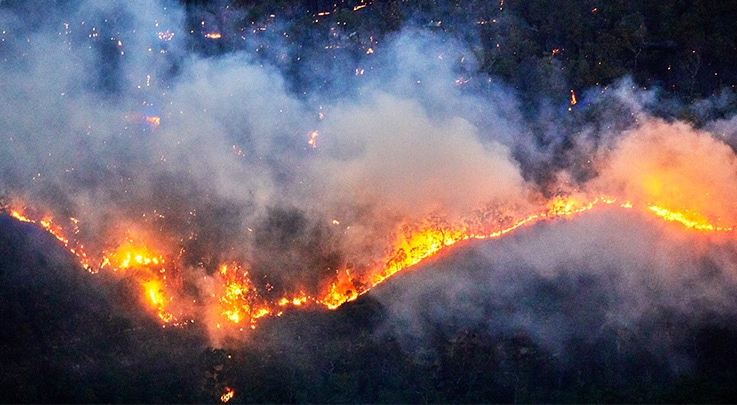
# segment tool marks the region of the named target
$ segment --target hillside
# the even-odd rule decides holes
[[[161,329],[149,315],[124,304],[124,280],[102,279],[75,266],[52,238],[32,226],[2,217],[2,349],[4,366],[1,382],[4,402],[216,402],[226,386],[235,391],[234,403],[521,402],[720,402],[735,399],[733,363],[737,358],[732,342],[737,336],[734,308],[689,310],[678,303],[704,301],[688,291],[717,282],[727,274],[706,255],[692,271],[712,273],[709,279],[670,280],[664,285],[647,287],[651,274],[662,275],[666,268],[640,263],[642,253],[620,245],[636,236],[646,246],[663,239],[667,226],[644,222],[633,214],[597,213],[588,218],[542,224],[501,240],[471,242],[422,267],[415,268],[334,311],[319,309],[296,310],[263,321],[256,329],[212,348],[194,326]],[[606,255],[617,256],[617,263],[600,259]],[[613,222],[618,234],[607,239]],[[567,243],[579,244],[580,250],[568,250]],[[549,243],[551,238],[562,240],[558,245]],[[643,285],[642,289],[632,289],[632,283]],[[640,301],[637,310],[629,305]],[[667,297],[680,294],[678,301]]]

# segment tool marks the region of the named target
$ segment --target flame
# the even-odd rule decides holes
[[[76,243],[71,243],[70,239],[64,235],[65,232],[61,226],[56,225],[52,219],[47,217],[47,218],[36,220],[28,217],[19,209],[12,209],[10,212],[10,216],[20,221],[39,225],[46,231],[58,240],[73,254],[78,258],[82,267],[91,272],[95,271],[92,267],[82,244]],[[78,231],[77,225],[79,221],[75,218],[69,218],[70,221],[74,228],[75,235]]]
[[[660,217],[668,221],[681,223],[683,225],[687,228],[703,231],[731,231],[735,228],[731,227],[723,227],[712,224],[706,217],[701,214],[689,210],[679,211],[675,211],[656,205],[649,205],[648,209]]]
[[[144,245],[137,245],[134,241],[129,239],[124,245],[119,246],[113,254],[108,256],[104,256],[103,267],[110,265],[114,271],[125,269],[164,265],[165,261],[160,254],[153,253],[149,248]]]
[[[150,124],[152,129],[156,129],[160,124],[160,120],[161,121],[159,116],[146,116],[145,119],[146,122]]]
[[[137,124],[148,124],[152,130],[156,129],[161,123],[161,118],[158,116],[149,116],[142,113],[135,112],[131,112],[124,115],[123,118],[126,122]],[[150,83],[150,76],[147,76],[147,87]]]
[[[35,222],[18,211],[16,210],[12,210],[11,212],[11,216],[22,222],[33,223]]]
[[[309,145],[313,148],[317,148],[316,139],[319,134],[317,130],[314,131],[310,132],[309,137],[310,135],[310,139],[308,141],[308,145]],[[322,119],[322,113],[320,113],[320,119]]]
[[[229,265],[222,265],[219,274],[223,277],[222,292],[219,296],[218,300],[222,308],[221,314],[227,319],[236,325],[242,322],[247,322],[254,326],[257,319],[269,315],[272,311],[267,301],[261,297],[257,289],[250,279],[248,271],[245,271],[238,263],[232,263]]]
[[[235,391],[229,387],[225,387],[225,392],[220,396],[220,400],[222,403],[226,403],[234,397]]]
[[[144,244],[136,242],[132,239],[127,239],[125,243],[120,246],[111,255],[103,255],[101,269],[109,267],[113,271],[129,271],[139,281],[144,293],[144,301],[155,310],[158,317],[166,323],[177,323],[177,319],[168,309],[169,304],[174,300],[172,296],[167,297],[166,291],[167,271],[165,266],[166,262],[162,255],[153,251]]]
[[[360,295],[353,284],[349,282],[345,282],[340,284],[333,283],[330,289],[324,297],[324,298],[318,302],[320,303],[329,309],[336,309],[345,303],[355,300]]]
[[[302,305],[307,303],[309,298],[309,297],[302,292],[301,292],[299,296],[296,296],[290,299],[285,297],[280,299],[278,302],[278,305],[283,307],[284,306],[290,305],[295,306],[302,306]]]
[[[154,279],[143,283],[142,286],[148,299],[148,303],[156,310],[159,318],[166,323],[173,322],[175,318],[172,313],[167,312],[166,307],[171,300],[171,298],[167,298],[164,292],[164,287],[162,282]]]
[[[352,277],[348,271],[334,283],[319,302],[330,309],[334,309],[347,302],[352,301],[400,271],[417,264],[435,255],[445,248],[467,239],[478,239],[497,238],[521,227],[541,220],[578,214],[590,210],[598,203],[612,204],[616,199],[605,197],[601,197],[588,201],[570,197],[559,197],[552,200],[544,211],[526,216],[510,223],[506,222],[496,229],[489,229],[484,233],[475,233],[461,224],[448,224],[438,217],[418,227],[406,226],[397,239],[381,270],[370,275],[367,280],[358,280]]]
[[[499,208],[487,222],[471,225],[467,218],[453,222],[439,216],[432,216],[418,223],[405,223],[398,228],[383,260],[376,265],[358,270],[348,267],[338,270],[322,292],[315,298],[302,290],[276,298],[269,298],[269,287],[254,283],[246,266],[235,261],[220,265],[213,277],[219,282],[212,294],[221,322],[216,326],[229,325],[239,330],[256,327],[258,319],[268,316],[280,315],[284,309],[315,305],[333,309],[354,300],[399,272],[435,256],[447,248],[465,240],[498,238],[519,228],[543,221],[574,216],[591,210],[598,206],[610,206],[628,210],[634,209],[669,222],[675,222],[690,230],[714,232],[733,231],[734,227],[719,224],[719,218],[713,218],[683,204],[681,209],[674,209],[674,204],[656,203],[644,203],[640,200],[621,200],[607,196],[588,197],[582,194],[556,196],[538,211],[523,213],[511,208]],[[99,255],[100,270],[125,272],[141,283],[142,299],[165,324],[182,325],[171,309],[180,290],[169,284],[167,266],[177,267],[175,256],[161,254],[142,240],[129,237],[109,252],[104,251]],[[48,216],[37,219],[19,209],[9,211],[10,215],[20,221],[37,224],[55,237],[80,258],[80,262],[89,263],[87,256],[77,249],[82,246],[68,237],[64,229]],[[664,185],[653,180],[647,188],[657,196],[662,194]],[[75,230],[79,220],[70,217],[71,230]],[[333,220],[335,226],[341,221]]]

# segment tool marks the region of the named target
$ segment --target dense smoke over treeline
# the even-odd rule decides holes
[[[661,204],[701,215],[713,228],[732,229],[737,222],[737,131],[735,109],[737,7],[730,2],[481,1],[136,1],[118,4],[95,0],[47,2],[0,0],[0,97],[6,101],[0,115],[0,208],[5,214],[21,205],[27,215],[52,216],[90,251],[112,255],[118,247],[142,242],[174,263],[167,274],[177,311],[193,319],[183,327],[161,327],[140,298],[139,272],[85,272],[51,235],[0,216],[0,285],[3,370],[0,374],[0,400],[7,402],[215,402],[234,389],[233,402],[696,402],[734,400],[734,321],[737,310],[734,230],[697,234],[639,212],[608,210],[572,220],[542,222],[487,243],[468,243],[427,265],[395,277],[335,311],[288,308],[281,317],[264,318],[255,330],[224,330],[217,293],[223,264],[248,272],[254,297],[274,301],[298,292],[316,297],[348,276],[352,281],[338,295],[369,288],[372,274],[407,253],[391,245],[427,226],[443,234],[459,223],[490,234],[562,197],[614,196],[640,208]]]

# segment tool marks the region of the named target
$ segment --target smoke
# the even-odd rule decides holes
[[[692,371],[697,360],[690,342],[692,331],[721,319],[732,319],[737,313],[734,292],[737,287],[734,238],[736,177],[733,118],[716,120],[698,128],[687,122],[657,117],[651,107],[655,102],[654,93],[635,89],[625,80],[616,87],[591,91],[602,96],[586,107],[585,115],[594,112],[598,121],[562,129],[564,137],[573,134],[562,150],[550,145],[530,149],[528,167],[563,167],[555,172],[558,191],[616,199],[612,205],[567,221],[542,223],[494,241],[474,243],[387,285],[373,291],[391,315],[384,333],[399,336],[404,348],[419,358],[427,355],[427,345],[439,336],[454,342],[460,331],[471,330],[490,336],[527,336],[563,364],[576,364],[591,351],[605,353],[613,335],[617,354],[642,350],[666,364],[674,376]],[[657,207],[680,214],[670,222],[651,214]],[[707,225],[706,229],[720,228],[722,232],[688,230],[685,226]]]
[[[405,350],[420,358],[428,354],[420,351],[439,335],[446,340],[455,339],[460,331],[470,330],[489,336],[526,336],[563,364],[581,364],[586,355],[605,356],[613,338],[620,356],[630,356],[633,346],[664,362],[675,375],[690,371],[696,359],[689,350],[689,333],[702,325],[720,319],[732,319],[737,313],[734,297],[737,272],[734,241],[728,236],[707,237],[678,231],[675,226],[641,214],[612,210],[594,213],[565,222],[549,223],[520,231],[507,238],[466,247],[441,261],[409,273],[375,289],[374,294],[390,313],[389,320],[383,327],[386,334],[398,336]]]
[[[700,213],[710,219],[712,223],[732,227],[737,221],[734,205],[737,190],[732,186],[737,179],[737,163],[735,153],[730,147],[707,132],[695,129],[685,123],[680,122],[668,123],[658,119],[644,117],[636,129],[624,132],[604,161],[600,176],[595,182],[598,188],[609,191],[613,195],[626,195],[633,200],[658,205],[666,204],[676,210],[688,210]]]
[[[0,186],[12,202],[57,218],[78,220],[77,235],[89,252],[112,254],[122,246],[140,245],[178,260],[176,284],[195,301],[207,302],[218,282],[209,279],[222,263],[243,262],[265,296],[304,292],[318,297],[330,285],[337,271],[348,263],[365,268],[385,259],[398,226],[438,214],[454,220],[486,203],[524,203],[530,190],[508,145],[517,130],[507,107],[481,104],[479,96],[465,93],[456,80],[474,69],[472,53],[414,30],[397,36],[371,54],[332,65],[329,72],[315,72],[341,84],[306,97],[293,92],[294,81],[312,78],[293,78],[247,49],[210,57],[189,51],[187,43],[216,45],[217,39],[199,38],[206,32],[225,31],[240,18],[236,14],[216,18],[203,10],[202,25],[187,32],[187,17],[177,4],[140,2],[117,5],[86,1],[62,6],[37,26],[34,12],[48,6],[11,4],[2,7],[3,46],[2,87],[9,104],[0,117],[4,129]],[[274,43],[270,53],[295,53],[287,44]],[[345,94],[335,94],[334,88],[346,89]]]
[[[319,163],[320,173],[338,173],[328,186],[349,193],[349,199],[380,202],[388,212],[395,211],[402,215],[409,215],[413,212],[438,212],[462,213],[496,199],[505,198],[515,200],[523,196],[524,186],[518,166],[511,158],[509,149],[497,142],[482,143],[479,139],[478,129],[461,117],[452,117],[446,120],[433,120],[417,102],[380,93],[368,95],[368,101],[354,106],[333,110],[325,123],[324,158]]]
[[[305,41],[323,53],[308,56],[282,32],[278,16],[244,24],[245,15],[234,11],[188,10],[169,2],[129,2],[120,6],[92,0],[52,6],[35,3],[0,3],[0,88],[7,102],[0,115],[0,189],[11,201],[60,218],[78,219],[77,235],[89,252],[111,253],[124,244],[140,244],[176,260],[170,287],[182,295],[181,311],[203,316],[214,336],[223,315],[213,309],[221,265],[239,262],[261,296],[271,300],[300,293],[320,298],[348,268],[356,274],[384,266],[403,225],[419,224],[431,217],[456,224],[489,207],[503,207],[516,212],[539,212],[553,195],[610,196],[644,206],[697,213],[719,227],[735,225],[735,142],[734,119],[725,118],[697,129],[678,121],[656,118],[657,92],[632,89],[631,81],[579,94],[580,104],[569,109],[567,95],[532,119],[511,88],[476,73],[478,63],[468,45],[443,33],[411,28],[346,49],[355,36],[337,31]],[[636,215],[607,215],[532,229],[525,237],[483,247],[471,257],[474,277],[459,279],[454,268],[388,302],[398,320],[409,322],[429,310],[411,304],[432,290],[444,298],[427,316],[490,322],[473,302],[516,302],[519,296],[536,294],[538,284],[562,285],[571,307],[590,299],[596,301],[593,325],[613,324],[631,328],[655,305],[702,313],[724,304],[726,291],[733,288],[730,241],[704,242],[694,236],[673,237],[668,227]],[[488,324],[493,328],[526,328],[551,347],[582,330],[591,333],[571,311],[547,312],[534,302]],[[592,291],[576,298],[580,279],[593,279]],[[284,60],[304,57],[299,73],[290,72]],[[713,278],[700,277],[706,267],[716,269]],[[433,282],[449,286],[451,292],[439,293]],[[221,40],[203,36],[217,32],[227,36]]]

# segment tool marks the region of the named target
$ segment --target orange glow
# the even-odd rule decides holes
[[[212,32],[214,33],[208,33],[204,35],[206,37],[204,38],[213,39],[219,39],[222,37],[221,33],[217,32]]]
[[[575,93],[573,89],[571,89],[570,92],[571,96],[570,101],[570,105],[572,106],[577,104],[577,101]]]

